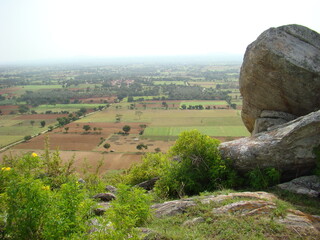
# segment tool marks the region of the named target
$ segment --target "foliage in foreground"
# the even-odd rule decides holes
[[[117,199],[111,202],[111,207],[107,211],[104,216],[99,219],[100,226],[97,230],[93,235],[94,239],[101,239],[120,240],[129,238],[132,239],[138,239],[139,232],[137,231],[135,227],[139,227],[147,222],[151,216],[150,206],[151,202],[151,196],[146,194],[145,195],[145,191],[139,188],[131,188],[126,185],[120,184],[117,190]]]
[[[0,231],[3,239],[58,239],[67,238],[72,239],[72,236],[84,234],[88,228],[86,222],[92,215],[91,207],[95,204],[88,196],[87,190],[80,184],[79,184],[75,175],[71,173],[69,164],[63,165],[57,152],[52,155],[47,152],[41,157],[34,153],[18,158],[9,157],[4,159],[4,167],[1,167],[0,178]]]

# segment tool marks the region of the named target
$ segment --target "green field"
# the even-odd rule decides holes
[[[130,122],[136,122],[147,123],[148,126],[145,131],[143,137],[159,137],[160,140],[164,136],[178,136],[180,132],[187,130],[197,129],[205,134],[212,136],[232,136],[236,137],[243,136],[249,136],[248,132],[242,123],[240,111],[231,109],[225,110],[142,110],[142,116],[138,117],[135,110],[127,110],[123,109],[121,110],[109,109],[78,120],[77,122],[86,122],[90,123],[99,122],[115,122],[117,113],[121,115],[121,122],[130,124]]]
[[[20,115],[3,115],[5,116],[0,116],[0,147],[4,146],[19,140],[22,140],[25,136],[30,135],[35,135],[47,129],[47,126],[51,125],[56,123],[56,119],[45,119],[46,125],[44,128],[40,127],[41,126],[40,122],[44,119],[29,119],[25,120],[21,119],[14,119],[18,117],[16,116],[22,116]],[[34,121],[33,127],[31,124],[31,120]]]
[[[51,110],[51,111],[56,112],[66,111],[73,112],[77,111],[81,108],[91,109],[96,108],[100,106],[104,106],[104,104],[57,104],[53,105],[41,105],[32,109],[39,113]]]
[[[180,106],[184,104],[184,105],[189,106],[189,105],[192,106],[200,105],[207,106],[215,106],[228,105],[226,101],[182,101],[180,104]]]
[[[181,132],[185,131],[189,131],[195,129],[199,130],[200,132],[209,136],[223,137],[230,136],[235,137],[248,136],[248,132],[241,126],[195,126],[191,127],[149,127],[145,130],[143,135],[144,137],[167,136],[178,136]]]
[[[2,147],[8,145],[10,143],[12,143],[23,139],[24,136],[18,135],[8,135],[4,136],[0,136],[0,147]]]

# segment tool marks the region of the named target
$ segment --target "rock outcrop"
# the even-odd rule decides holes
[[[294,193],[306,195],[310,197],[320,197],[320,177],[316,176],[317,175],[314,175],[310,176],[306,176],[297,178],[289,182],[278,184],[277,187],[281,188],[281,189],[289,191]]]
[[[313,152],[314,148],[320,145],[320,110],[319,110],[284,124],[269,129],[269,131],[259,133],[254,136],[223,143],[219,145],[219,150],[223,158],[228,158],[232,160],[235,168],[240,172],[244,173],[257,168],[261,168],[274,167],[281,170],[283,178],[283,180],[290,180],[296,177],[309,174],[314,168],[316,164],[316,157]]]
[[[264,192],[239,192],[237,193],[232,193],[224,195],[214,195],[177,200],[167,202],[153,205],[152,207],[155,211],[156,217],[171,216],[186,212],[188,208],[192,207],[198,204],[205,204],[216,203],[218,207],[213,207],[212,212],[216,215],[227,215],[250,216],[256,216],[273,219],[277,222],[284,225],[289,228],[299,229],[299,231],[306,232],[315,236],[319,236],[320,232],[320,217],[304,213],[298,210],[288,209],[279,215],[277,214],[277,210],[279,202],[276,196],[272,194]],[[188,226],[198,224],[205,221],[202,217],[191,219],[183,223],[184,226]],[[223,201],[232,201],[232,203],[224,205]]]
[[[260,115],[263,110],[267,110],[278,111],[292,114],[298,116],[302,116],[314,111],[320,109],[320,36],[318,33],[300,25],[289,25],[276,28],[271,28],[262,33],[254,42],[247,47],[240,73],[240,90],[243,97],[242,119],[249,132],[253,132],[255,121]]]
[[[255,120],[254,131],[253,129],[252,135],[254,135],[261,132],[266,131],[271,127],[283,124],[295,119],[297,117],[291,114],[286,113],[277,111],[263,110],[260,115],[260,117]]]

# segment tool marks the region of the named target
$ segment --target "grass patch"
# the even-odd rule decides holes
[[[182,105],[190,106],[188,105],[193,106],[199,105],[208,106],[217,106],[228,105],[226,101],[183,101],[180,103],[180,107]]]
[[[191,127],[149,127],[144,131],[144,135],[145,137],[158,136],[178,136],[181,132],[185,131],[189,131],[195,129],[199,130],[200,132],[209,136],[232,136],[236,137],[245,136],[249,136],[249,134],[245,128],[241,126],[214,126],[210,127],[202,126],[195,126]]]

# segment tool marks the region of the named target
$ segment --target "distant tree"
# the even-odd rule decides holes
[[[87,133],[90,129],[91,131],[91,129],[90,125],[85,125],[84,124],[83,128]]]
[[[87,111],[87,109],[83,107],[82,108],[81,107],[79,111],[83,116]]]
[[[68,134],[69,127],[65,127],[64,129],[66,134],[67,132]]]
[[[127,102],[133,102],[134,100],[133,96],[128,96]]]
[[[132,128],[128,125],[125,125],[122,129],[127,135],[131,129]]]
[[[120,122],[121,121],[122,115],[120,114],[116,114],[116,122]]]
[[[182,106],[181,104],[181,109],[185,110],[187,107],[184,103]]]
[[[135,147],[139,150],[147,149],[149,147],[147,145],[143,144],[139,144]]]
[[[40,122],[41,127],[43,127],[47,124],[46,123],[44,120]]]
[[[49,126],[48,129],[48,131],[52,131],[54,127],[53,126]]]
[[[31,120],[30,123],[33,127],[35,122],[34,120]]]
[[[110,148],[112,146],[108,143],[105,143],[103,146],[106,150]]]
[[[158,146],[156,149],[155,147],[155,152],[158,152],[156,153],[161,152],[161,150]]]
[[[18,111],[20,112],[18,113],[24,114],[22,113],[27,113],[29,111],[29,107],[26,105],[19,105]]]
[[[28,135],[24,137],[24,140],[27,141],[31,139],[32,137],[29,135]]]
[[[141,115],[144,113],[141,111],[135,111],[135,115],[137,115],[140,121]]]

